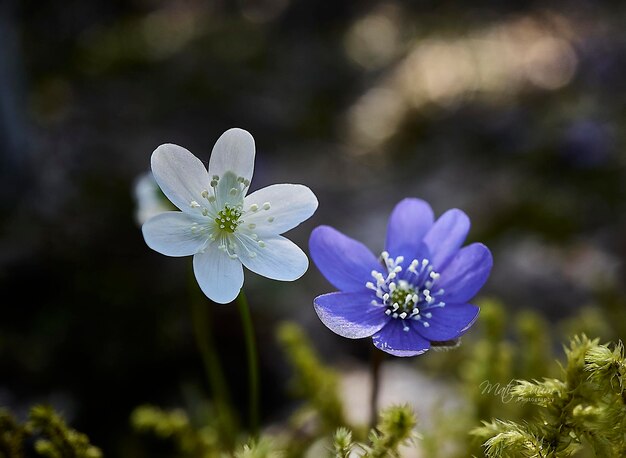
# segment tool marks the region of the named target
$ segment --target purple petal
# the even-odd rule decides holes
[[[359,242],[348,237],[333,228],[326,226],[319,226],[311,233],[309,244],[311,257],[320,271],[330,283],[340,290],[350,292],[364,290],[366,282],[372,281],[371,270],[381,271],[382,266],[368,248]]]
[[[427,351],[430,347],[430,342],[423,338],[414,328],[414,321],[407,320],[391,319],[385,327],[372,336],[374,345],[379,349],[395,356],[405,357],[418,355]],[[405,325],[409,325],[409,331],[404,331]]]
[[[385,307],[372,305],[373,293],[367,292],[349,293],[336,292],[318,296],[314,301],[315,309],[320,319],[330,330],[343,337],[354,339],[369,337],[381,329],[389,319],[385,312]]]
[[[458,338],[460,336],[468,330],[477,318],[479,312],[479,308],[471,304],[447,304],[442,308],[436,308],[430,309],[423,313],[431,313],[431,318],[423,317],[421,321],[415,321],[415,328],[419,334],[431,341],[444,341]],[[424,323],[428,323],[428,327],[424,326]]]
[[[421,199],[413,198],[406,198],[396,205],[389,219],[387,230],[386,243],[385,247],[392,257],[396,257],[401,255],[408,259],[409,262],[417,256],[420,251],[422,240],[424,236],[433,224],[434,217],[433,212],[429,204]]]
[[[441,274],[441,279],[436,285],[444,290],[443,300],[448,303],[464,303],[472,299],[488,279],[494,261],[488,248],[482,244],[478,243],[474,243],[461,249],[451,261]]]
[[[456,209],[451,209],[444,213],[432,226],[423,239],[431,255],[430,260],[436,271],[441,272],[455,255],[463,243],[468,233],[470,226],[470,221],[466,214],[460,210]]]

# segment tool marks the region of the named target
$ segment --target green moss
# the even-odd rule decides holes
[[[539,415],[522,423],[495,419],[472,431],[473,435],[484,440],[485,452],[489,458],[512,456],[529,457],[567,457],[584,448],[592,451],[595,456],[609,458],[626,456],[626,406],[624,394],[625,361],[623,345],[600,345],[598,339],[592,340],[583,335],[574,337],[565,349],[566,363],[562,370],[561,379],[545,379],[541,381],[518,380],[511,393],[520,401],[530,402],[542,407]]]
[[[47,406],[38,405],[31,408],[28,420],[21,425],[9,412],[0,410],[0,458],[21,458],[32,455],[26,452],[27,444],[30,440],[34,440],[34,450],[38,456],[50,458],[102,458],[102,453],[100,449],[90,444],[89,437],[67,426],[63,419],[51,408]]]

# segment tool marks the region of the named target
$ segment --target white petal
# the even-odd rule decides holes
[[[168,211],[157,215],[148,220],[142,227],[143,236],[148,246],[154,250],[164,255],[176,257],[193,255],[202,249],[208,239],[206,233],[202,234],[197,230],[192,232],[192,225],[198,221],[194,217],[178,211]]]
[[[245,267],[258,274],[271,279],[286,281],[292,281],[301,277],[306,271],[308,267],[308,259],[304,252],[295,244],[289,240],[281,236],[276,236],[268,238],[264,238],[261,244],[265,244],[263,248],[260,247],[260,243],[244,236],[238,236],[239,242],[244,246],[239,248],[237,253]]]
[[[217,204],[217,208],[222,209],[227,204],[234,206],[239,206],[243,205],[243,197],[241,183],[238,182],[237,177],[233,172],[227,172],[220,177],[216,190]]]
[[[242,177],[248,180],[252,179],[254,165],[255,151],[255,145],[254,140],[250,133],[244,130],[237,128],[232,128],[223,133],[219,138],[213,148],[209,163],[209,176],[217,175],[221,178],[228,171],[232,172],[238,177]]]
[[[303,185],[293,184],[276,184],[258,190],[246,197],[244,203],[244,208],[246,212],[242,218],[247,226],[254,224],[251,231],[260,235],[267,234],[276,235],[290,230],[313,215],[318,205],[317,198],[309,188]],[[250,211],[251,205],[256,205],[257,211]],[[270,206],[267,211],[263,207],[268,201]]]
[[[208,174],[202,162],[185,148],[171,144],[165,144],[160,146],[153,152],[151,160],[152,172],[161,189],[171,202],[184,212],[200,214],[200,209],[191,207],[191,201],[202,202],[202,190],[210,189]]]
[[[193,262],[194,273],[199,286],[207,297],[215,302],[225,304],[233,301],[237,296],[243,284],[244,278],[242,264],[238,259],[232,259],[224,252],[218,249],[216,243],[212,243],[208,248],[206,252],[194,255]]]
[[[136,181],[134,187],[134,195],[136,207],[135,218],[140,226],[152,217],[163,212],[173,210],[174,206],[169,203],[160,190],[151,172],[148,172],[141,175]]]

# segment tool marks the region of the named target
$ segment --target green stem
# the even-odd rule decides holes
[[[218,414],[219,422],[222,431],[225,444],[229,446],[233,445],[236,431],[235,422],[231,406],[228,386],[217,354],[215,350],[216,346],[213,339],[209,304],[200,293],[192,272],[190,284],[191,301],[190,299],[192,325],[196,344],[200,353],[205,372],[212,394],[214,404]]]
[[[380,369],[383,358],[383,352],[372,346],[370,363],[371,377],[371,383],[372,387],[370,401],[370,428],[375,428],[378,420],[378,395],[380,387]]]
[[[236,300],[237,306],[241,317],[245,340],[248,363],[249,393],[249,410],[251,434],[254,438],[258,438],[259,418],[259,378],[258,359],[254,329],[247,299],[242,289]]]

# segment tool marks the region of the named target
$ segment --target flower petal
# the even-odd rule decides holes
[[[222,134],[214,145],[209,163],[209,176],[217,175],[221,178],[228,171],[233,172],[237,177],[241,177],[251,181],[253,173],[255,154],[255,145],[254,140],[251,134],[243,129],[235,128],[231,128]]]
[[[272,279],[284,281],[293,281],[301,277],[306,271],[308,267],[308,259],[305,253],[294,243],[282,236],[276,236],[263,238],[262,242],[258,242],[248,237],[240,235],[237,238],[243,249],[238,250],[237,253],[245,267],[262,276]]]
[[[318,226],[311,234],[309,242],[310,253],[313,260],[320,271],[328,281],[341,291],[350,292],[365,290],[365,283],[372,280],[371,274],[372,270],[381,271],[383,267],[369,249],[361,243],[348,237],[331,227],[327,226]]]
[[[243,284],[244,278],[242,264],[238,259],[232,259],[223,251],[217,248],[217,244],[215,243],[210,245],[204,253],[195,254],[193,258],[193,268],[196,279],[201,289],[208,298],[218,303],[226,304],[233,301],[237,296]]]
[[[216,188],[217,209],[222,209],[227,204],[231,206],[239,206],[243,205],[243,196],[246,192],[242,192],[242,185],[238,182],[237,177],[233,172],[229,171],[221,175]]]
[[[456,209],[451,209],[446,212],[437,220],[426,234],[423,240],[427,247],[431,256],[430,260],[436,271],[440,272],[444,270],[447,264],[455,255],[463,243],[469,231],[470,225],[470,221],[466,214],[460,210]]]
[[[404,357],[419,355],[427,351],[430,347],[430,342],[425,339],[413,329],[414,322],[395,319],[391,319],[380,331],[373,335],[373,343],[379,349],[395,356]],[[404,331],[405,325],[409,326],[409,331]]]
[[[443,300],[448,303],[463,303],[473,298],[488,279],[493,264],[493,260],[490,251],[485,245],[478,243],[474,243],[461,249],[451,261],[441,274],[441,281],[436,285],[444,290]]]
[[[389,319],[384,313],[385,307],[371,305],[373,295],[369,292],[363,292],[351,293],[335,292],[316,297],[314,301],[315,309],[320,319],[330,330],[343,337],[354,339],[369,337],[381,329]]]
[[[303,185],[295,184],[276,184],[258,190],[246,197],[244,207],[246,211],[244,218],[246,225],[254,224],[252,231],[260,235],[269,234],[276,235],[290,230],[313,215],[318,205],[317,198],[309,188]],[[270,208],[265,211],[263,204],[270,202]],[[248,210],[254,205],[259,208],[256,212]]]
[[[429,326],[425,327],[421,321],[415,321],[415,328],[419,334],[431,341],[445,341],[455,339],[462,335],[468,330],[478,317],[479,308],[471,304],[447,304],[442,308],[434,308],[427,311],[432,314],[431,318],[425,320]]]
[[[181,212],[175,211],[168,211],[157,215],[148,220],[142,227],[142,232],[147,245],[154,250],[167,256],[179,257],[192,255],[200,251],[207,242],[207,237],[197,232],[192,231],[191,226],[198,221],[191,216]]]
[[[209,178],[205,167],[200,160],[185,148],[172,144],[162,144],[154,151],[151,158],[151,166],[154,177],[162,191],[173,204],[186,213],[200,214],[200,209],[190,207],[192,201],[201,202],[201,195],[202,191],[209,188]]]
[[[429,204],[421,199],[413,198],[406,198],[396,205],[389,219],[385,247],[392,257],[403,256],[410,261],[415,258],[420,251],[422,240],[427,231],[431,228],[434,218],[433,212]]]
[[[141,225],[147,221],[152,217],[156,215],[175,208],[162,193],[151,172],[146,172],[137,179],[134,185],[134,196],[136,205],[135,220]]]

